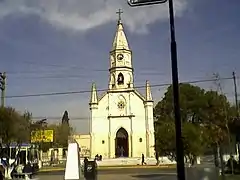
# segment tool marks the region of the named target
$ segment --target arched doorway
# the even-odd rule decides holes
[[[116,157],[128,157],[129,155],[129,150],[128,135],[127,131],[123,128],[121,128],[117,131],[116,135],[115,144],[115,153]]]

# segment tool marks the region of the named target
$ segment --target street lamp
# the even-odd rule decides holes
[[[161,4],[166,2],[168,0],[128,0],[128,4],[133,7],[140,6],[150,5],[157,4]]]
[[[162,4],[168,1],[169,3],[170,26],[171,40],[171,54],[172,74],[172,80],[174,104],[175,121],[176,141],[176,147],[177,167],[177,172],[178,180],[185,180],[185,170],[184,157],[184,153],[182,135],[182,125],[180,113],[179,96],[179,86],[178,75],[177,54],[177,47],[175,37],[174,13],[173,6],[173,0],[128,0],[128,4],[132,7],[142,6],[149,5],[158,4]]]

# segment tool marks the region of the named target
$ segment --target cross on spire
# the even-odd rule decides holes
[[[121,19],[121,14],[124,12],[120,9],[115,13],[118,14],[119,18],[118,20],[120,21]]]

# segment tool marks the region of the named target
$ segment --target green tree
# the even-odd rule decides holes
[[[204,151],[208,144],[208,135],[204,132],[206,132],[205,128],[195,124],[194,123],[184,122],[183,125],[183,134],[184,150],[185,158],[189,159],[191,162],[196,159],[196,157],[204,153]],[[175,133],[175,125],[173,121],[168,121],[170,122],[161,122],[160,124],[156,125],[156,149],[160,154],[160,155],[169,157],[169,159],[174,160],[176,160],[176,146],[175,142],[176,138]]]
[[[72,128],[67,124],[59,124],[57,128],[56,135],[56,144],[57,144],[61,147],[67,147],[68,145],[68,139],[72,131]]]
[[[234,119],[235,115],[235,111],[233,106],[229,103],[226,96],[218,93],[219,92],[213,91],[209,91],[205,93],[205,102],[206,100],[205,106],[203,109],[205,113],[204,114],[204,124],[206,128],[208,128],[209,137],[211,140],[211,144],[219,146],[220,144],[224,144],[229,143],[230,140],[231,142],[230,135],[230,131],[229,127],[232,123]]]
[[[47,122],[46,123],[47,119],[42,119],[37,121],[31,122],[31,131],[43,130],[43,129],[47,127],[48,123]]]
[[[228,123],[232,116],[232,112],[230,104],[225,96],[221,95],[214,91],[206,91],[197,86],[195,86],[188,84],[179,84],[180,98],[180,104],[181,116],[183,124],[183,134],[184,148],[185,156],[191,159],[202,154],[207,146],[212,146],[215,142],[221,143],[226,141],[227,137],[228,127]],[[175,130],[173,104],[172,86],[170,86],[165,94],[163,98],[156,106],[154,110],[154,114],[157,119],[157,122],[155,126],[156,132],[156,148],[159,152],[169,156],[172,158],[176,157],[175,154]]]
[[[62,124],[58,123],[60,124],[52,124],[48,126],[48,129],[53,129],[54,131],[54,139],[53,146],[56,147],[67,147],[68,145],[68,139],[72,132],[73,132],[73,128],[67,124]]]
[[[155,147],[156,151],[162,156],[166,156],[170,158],[168,159],[175,160],[176,160],[176,156],[175,135],[175,125],[173,121],[167,121],[165,122],[157,122],[155,125],[155,138],[156,142]]]
[[[12,142],[22,143],[23,142],[29,142],[30,133],[30,129],[31,119],[27,115],[25,112],[23,115],[16,111],[14,108],[10,107],[5,107],[7,108],[0,108],[0,136],[2,139],[2,143],[7,144],[11,143]]]
[[[183,135],[184,151],[185,157],[191,161],[189,162],[193,162],[196,160],[197,156],[202,155],[207,147],[209,142],[208,141],[208,134],[207,136],[205,127],[191,123],[185,122],[183,125]]]
[[[196,122],[201,122],[202,120],[202,108],[198,108],[200,107],[204,107],[204,103],[205,103],[204,99],[204,95],[205,91],[199,87],[197,86],[193,86],[189,84],[180,84],[179,87],[180,95],[179,99],[180,99],[181,114],[182,120],[183,122],[187,121]],[[172,86],[169,86],[169,87],[162,100],[158,103],[154,109],[154,113],[156,117],[157,116],[159,121],[163,121],[167,120],[174,119],[173,102]]]
[[[16,144],[16,148],[20,148],[22,142],[29,142],[30,138],[30,132],[31,116],[30,118],[29,113],[25,112],[24,114],[21,114],[11,107],[1,107],[0,110],[0,137],[2,142],[0,144],[0,159],[4,157],[6,158],[7,164],[8,165],[6,169],[7,172],[13,171],[11,169],[11,164],[9,164],[10,154],[10,147],[11,143],[15,143]],[[17,159],[17,156],[15,156],[15,159],[14,163]],[[5,147],[3,149],[3,143]],[[7,177],[5,178],[10,178],[8,177]]]
[[[69,118],[68,111],[65,111],[62,118],[62,124],[69,124]]]

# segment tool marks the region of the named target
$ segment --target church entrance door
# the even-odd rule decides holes
[[[116,157],[128,157],[129,155],[129,150],[128,135],[127,131],[123,128],[121,128],[117,131],[116,135],[115,144],[115,153]]]

